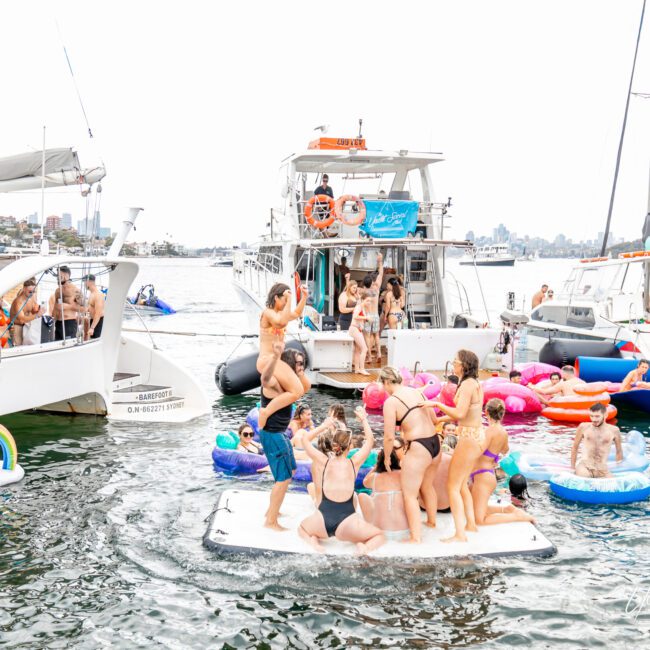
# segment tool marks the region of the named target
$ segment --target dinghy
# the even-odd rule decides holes
[[[203,540],[206,547],[219,553],[288,554],[318,554],[296,533],[300,522],[314,511],[314,505],[309,496],[303,493],[287,493],[282,507],[283,516],[279,522],[290,530],[281,533],[263,527],[264,516],[269,500],[269,493],[264,491],[228,489],[221,493],[213,511]],[[389,541],[370,555],[379,558],[401,558],[423,560],[443,558],[474,556],[494,557],[531,555],[536,556],[551,556],[558,550],[543,534],[530,523],[518,522],[480,527],[478,533],[468,533],[468,543],[442,543],[439,539],[453,535],[453,521],[450,513],[437,513],[437,529],[422,528],[423,542],[419,544],[404,544],[397,541]],[[341,556],[353,556],[355,546],[332,538],[322,542],[327,554]]]

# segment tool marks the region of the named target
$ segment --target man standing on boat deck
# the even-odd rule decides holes
[[[90,339],[96,339],[100,337],[102,332],[104,313],[104,308],[105,298],[103,293],[98,288],[95,282],[96,278],[94,274],[89,274],[84,277],[86,287],[89,292],[88,310],[90,319],[90,325],[88,331],[88,335]]]
[[[374,348],[376,361],[381,363],[380,330],[379,299],[383,277],[383,257],[381,253],[377,253],[377,270],[375,274],[369,274],[365,276],[362,283],[363,287],[370,295],[372,306],[369,313],[365,314],[364,336],[368,350],[367,355],[368,357],[367,362],[372,362],[372,351]]]
[[[623,459],[623,455],[620,431],[618,427],[605,423],[606,407],[599,402],[590,407],[589,414],[591,422],[580,424],[576,432],[571,454],[571,466],[577,476],[592,478],[607,478],[612,476],[607,464],[609,453],[613,442],[616,449],[616,462],[620,463]],[[580,461],[576,463],[577,453],[582,442],[584,442],[584,452]]]
[[[14,347],[23,346],[23,327],[28,323],[43,315],[43,311],[37,303],[35,297],[36,283],[34,279],[29,279],[24,282],[21,290],[12,303],[10,309],[10,319],[12,323],[12,339]]]
[[[543,284],[541,288],[538,292],[533,295],[532,300],[531,308],[533,309],[538,306],[545,300],[546,294],[548,290],[548,284]]]
[[[318,186],[314,191],[314,195],[324,195],[328,196],[333,199],[334,198],[334,194],[332,189],[329,185],[329,178],[327,174],[323,174],[322,179],[321,185]]]
[[[265,515],[264,527],[279,531],[288,530],[279,524],[278,519],[282,503],[297,466],[292,445],[285,434],[293,414],[293,403],[270,415],[263,429],[259,430],[259,437],[275,482],[270,494],[270,503]],[[301,352],[291,349],[285,350],[283,341],[279,339],[272,344],[273,354],[268,364],[261,374],[261,406],[265,406],[275,397],[285,391],[274,376],[275,363],[280,359],[289,365],[299,378],[306,392],[312,387],[304,373],[305,365],[305,357]]]
[[[69,267],[62,265],[59,269],[59,285],[54,294],[54,300],[53,317],[55,321],[55,340],[63,340],[66,338],[74,338],[77,336],[78,324],[78,314],[85,310],[81,305],[81,295],[79,289],[70,282],[71,273]]]

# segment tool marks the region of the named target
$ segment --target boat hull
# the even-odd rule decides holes
[[[459,265],[494,266],[514,266],[515,262],[515,259],[509,259],[505,260],[470,260],[460,261]]]

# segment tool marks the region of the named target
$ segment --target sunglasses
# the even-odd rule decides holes
[[[253,438],[254,437],[254,433],[251,431],[249,432],[242,432],[241,436],[246,438],[248,438],[246,437]]]

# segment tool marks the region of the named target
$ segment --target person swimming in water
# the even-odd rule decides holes
[[[362,423],[365,436],[364,446],[351,458],[347,458],[351,442],[351,432],[340,427],[332,437],[332,453],[327,455],[309,445],[306,449],[312,461],[312,475],[320,496],[316,511],[301,522],[298,530],[300,537],[318,552],[325,552],[320,540],[336,537],[340,541],[353,542],[356,546],[356,554],[363,555],[378,548],[385,542],[385,537],[379,528],[364,520],[355,510],[355,482],[358,471],[367,458],[374,445],[374,438],[364,407],[357,407],[355,414]]]
[[[284,343],[286,325],[291,321],[301,317],[308,298],[308,292],[306,287],[302,287],[300,300],[293,311],[291,307],[291,291],[288,285],[281,283],[276,283],[271,288],[268,294],[266,306],[261,315],[260,322],[259,354],[257,361],[257,369],[261,375],[273,357],[273,344],[277,341]],[[302,397],[309,388],[285,362],[278,359],[274,366],[274,377],[281,390],[268,404],[263,404],[259,410],[259,428],[263,429],[270,415],[293,404]]]
[[[459,377],[458,388],[454,396],[454,406],[450,407],[443,403],[435,401],[425,403],[425,406],[440,410],[447,416],[458,423],[455,435],[458,441],[449,466],[448,490],[451,512],[454,520],[455,532],[453,536],[441,540],[444,542],[467,541],[466,531],[477,532],[472,498],[468,486],[469,476],[476,462],[485,449],[485,431],[482,424],[483,391],[478,380],[479,361],[476,355],[468,350],[461,349],[457,353],[453,363],[454,374]]]
[[[422,496],[427,514],[426,526],[435,528],[437,506],[434,477],[440,462],[441,435],[435,433],[432,414],[420,408],[425,402],[420,390],[402,385],[402,375],[397,369],[387,366],[380,371],[379,380],[389,396],[383,405],[384,425],[384,455],[386,471],[390,472],[390,459],[394,446],[396,429],[399,427],[403,440],[409,445],[401,464],[401,483],[406,513],[409,522],[410,536],[407,542],[414,543],[421,543],[421,520],[418,495]]]
[[[535,524],[534,518],[530,515],[512,505],[508,506],[489,505],[489,500],[497,485],[495,470],[500,458],[509,451],[507,430],[502,426],[502,421],[505,414],[505,403],[499,399],[492,399],[487,402],[485,409],[488,420],[488,426],[486,430],[486,448],[478,460],[470,476],[470,489],[472,497],[476,521],[477,525],[489,525],[519,521],[528,521]]]

